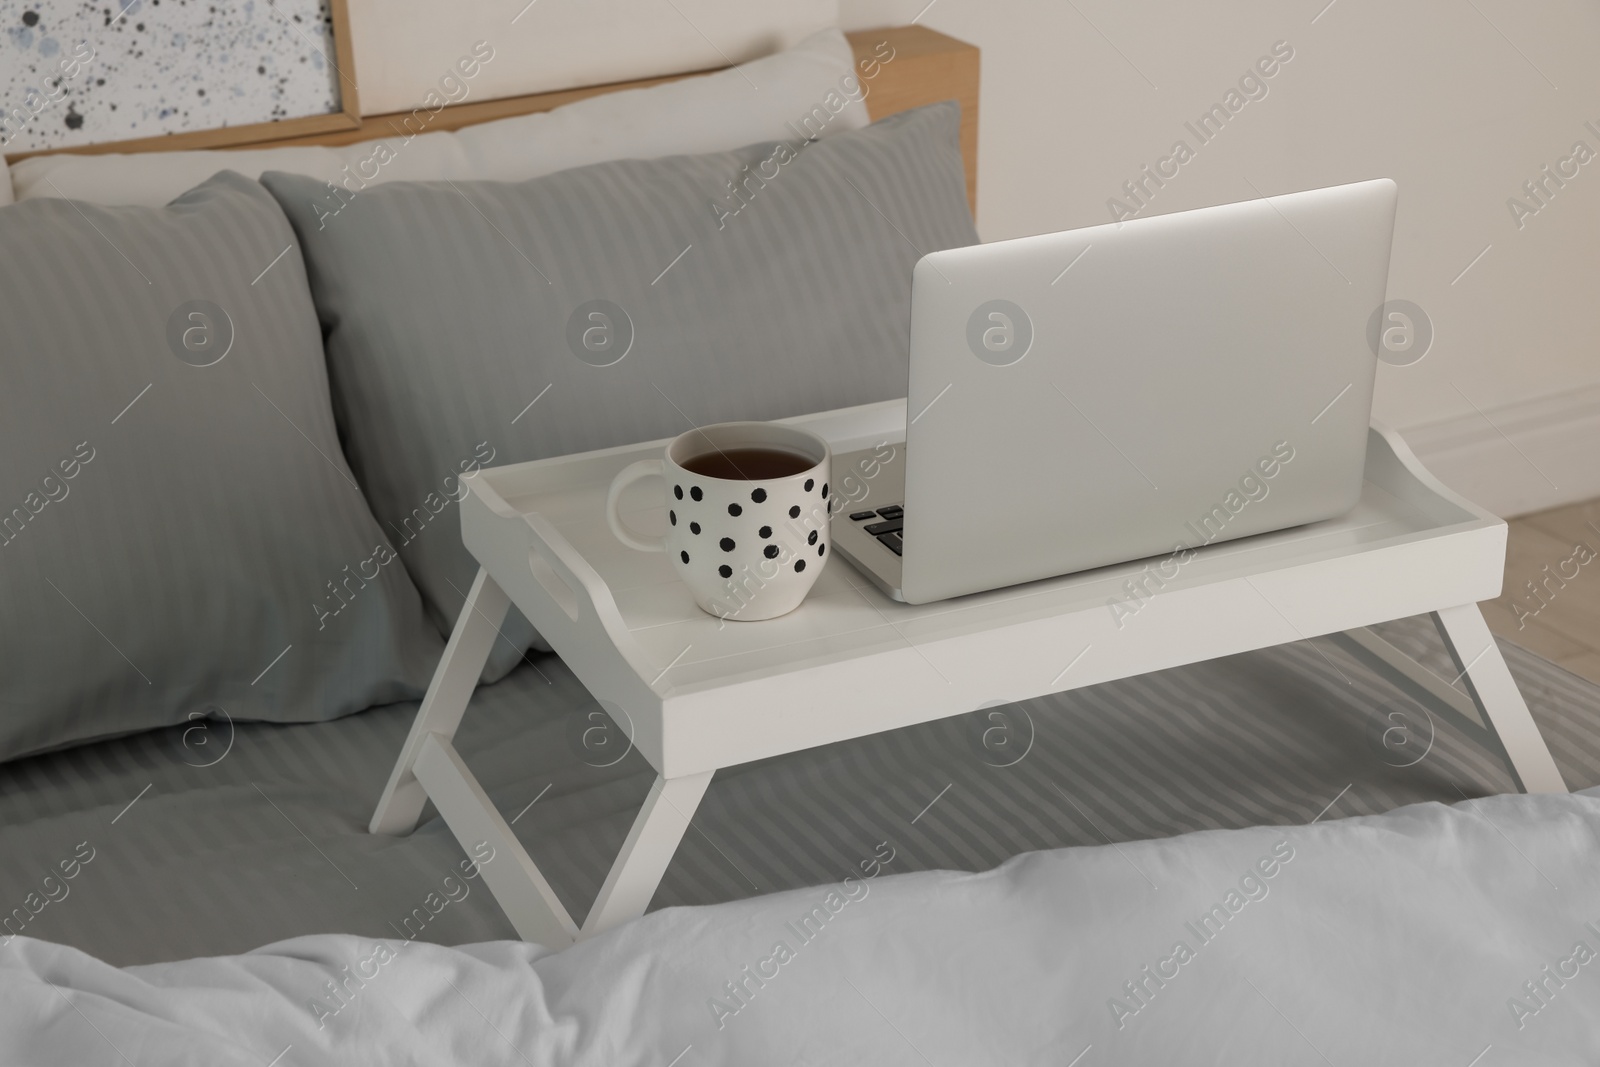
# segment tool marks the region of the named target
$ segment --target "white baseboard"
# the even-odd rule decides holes
[[[1600,383],[1494,408],[1402,430],[1402,434],[1429,470],[1454,490],[1487,509],[1505,518],[1600,497]]]

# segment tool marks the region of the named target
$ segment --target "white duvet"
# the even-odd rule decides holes
[[[1104,1064],[1573,1065],[1600,1061],[1600,790],[1572,796],[1503,797],[1298,827],[1200,833],[1166,840],[1028,854],[986,874],[894,873],[907,859],[891,839],[829,886],[702,908],[668,909],[559,953],[511,941],[458,948],[330,935],[296,938],[246,954],[116,970],[72,949],[20,937],[0,948],[0,1065],[27,1065],[500,1065],[1030,1064],[1093,1067]]]

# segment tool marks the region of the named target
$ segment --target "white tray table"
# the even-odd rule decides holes
[[[662,441],[483,470],[462,482],[471,490],[461,503],[462,540],[482,566],[370,826],[373,832],[409,833],[430,797],[465,848],[487,840],[506,861],[484,866],[484,879],[523,938],[558,947],[643,914],[714,772],[720,768],[1014,701],[1325,634],[1405,691],[1505,756],[1518,784],[1526,791],[1565,791],[1565,786],[1475,604],[1500,594],[1507,534],[1503,521],[1455,495],[1427,472],[1395,433],[1375,425],[1369,435],[1364,494],[1354,510],[1336,520],[1204,547],[1120,628],[1108,605],[1149,562],[1125,564],[918,607],[891,601],[842,559],[831,560],[804,604],[790,615],[757,624],[719,620],[699,610],[663,555],[631,551],[611,536],[603,513],[608,484],[623,466],[662,451]],[[583,925],[578,927],[450,744],[508,605],[514,601],[658,772],[656,783]],[[827,437],[836,453],[904,441],[905,402],[893,401],[790,419]],[[1456,688],[1365,628],[1372,624],[1430,612],[1459,670]],[[660,486],[648,479],[621,500],[628,524],[646,533],[666,525]]]

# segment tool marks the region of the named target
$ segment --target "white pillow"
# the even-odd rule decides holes
[[[419,107],[407,128],[390,137],[346,146],[39,156],[18,162],[11,170],[16,200],[60,196],[108,205],[162,206],[221,170],[232,169],[253,178],[270,169],[322,178],[353,190],[382,181],[461,179],[518,181],[577,166],[614,159],[725,151],[764,140],[791,140],[860,128],[870,123],[862,95],[871,87],[857,79],[851,46],[836,27],[812,35],[789,50],[710,75],[590,98],[550,111],[479,124],[456,132],[424,132],[431,112]]]

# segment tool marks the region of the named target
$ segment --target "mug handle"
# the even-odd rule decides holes
[[[645,552],[660,552],[665,550],[665,536],[643,539],[626,530],[617,512],[621,492],[634,482],[653,475],[660,476],[664,474],[664,462],[660,459],[648,459],[635,462],[622,470],[611,483],[606,502],[606,516],[609,527],[618,540],[628,547]]]

